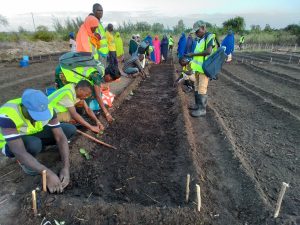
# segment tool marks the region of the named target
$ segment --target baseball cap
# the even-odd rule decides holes
[[[204,23],[195,23],[193,27],[193,31],[192,29],[191,33],[196,33],[200,28],[201,27],[206,27],[206,24]]]
[[[47,97],[42,91],[33,89],[26,89],[23,94],[22,97],[22,103],[26,108],[31,117],[36,121],[43,121],[50,120],[52,116],[50,111],[48,107],[49,102]]]

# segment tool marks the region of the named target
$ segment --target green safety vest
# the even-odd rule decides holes
[[[213,35],[213,44],[212,53],[216,52],[218,49],[216,38],[216,35],[215,34],[211,34]]]
[[[169,40],[169,45],[174,45],[174,41],[173,38],[170,37]]]
[[[64,68],[61,66],[62,71],[68,83],[73,83],[77,84],[80,81],[84,79],[91,83],[91,85],[94,85],[93,81],[90,79],[90,75],[95,72],[100,73],[102,76],[102,78],[105,74],[105,70],[103,65],[99,62],[96,68],[94,67],[78,67],[71,69]]]
[[[109,51],[108,46],[107,40],[106,37],[106,33],[103,27],[103,26],[99,20],[99,24],[97,30],[96,28],[96,33],[99,33],[101,36],[100,45],[100,49],[98,49],[99,53],[102,57],[106,57]]]
[[[239,42],[243,44],[244,42],[244,36],[241,36]]]
[[[73,85],[75,84],[68,84],[63,87],[57,90],[49,96],[48,95],[49,105],[52,107],[56,113],[60,113],[67,112],[68,110],[67,108],[59,103],[59,101],[63,98],[67,96],[75,104],[76,98],[76,93],[74,90]]]
[[[9,101],[0,107],[0,115],[4,115],[8,117],[15,123],[17,131],[22,135],[31,135],[39,132],[43,130],[43,127],[49,123],[49,120],[45,121],[37,121],[33,124],[27,119],[23,116],[21,108],[21,102],[22,102],[21,98],[20,98]],[[4,147],[6,143],[5,138],[4,138],[2,133],[2,129],[0,127],[0,148]],[[53,115],[53,108],[49,105],[48,104],[48,109],[50,110],[52,117]]]
[[[192,61],[191,62],[191,66],[192,70],[196,72],[203,73],[204,75],[204,72],[202,66],[203,62],[210,56],[203,57],[205,56],[194,56]],[[194,51],[194,53],[198,53],[203,52],[206,48],[206,46],[205,45],[211,41],[214,37],[214,35],[213,34],[209,34],[206,38],[203,38],[198,41],[196,47]],[[211,55],[213,53],[212,51]]]

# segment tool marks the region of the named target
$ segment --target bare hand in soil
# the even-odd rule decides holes
[[[70,176],[69,169],[67,168],[63,168],[60,172],[60,173],[59,177],[61,181],[62,189],[63,189],[69,184],[70,180]]]
[[[103,132],[105,128],[103,124],[99,121],[98,123],[97,121],[97,126],[98,126],[100,130],[101,131],[97,133],[103,133]]]
[[[99,133],[101,131],[99,127],[100,126],[93,126],[89,129],[95,133]]]
[[[108,122],[112,122],[114,120],[112,116],[108,113],[107,115],[106,113],[106,118]]]
[[[48,171],[47,172],[47,186],[50,192],[50,193],[59,192],[57,193],[62,192],[63,189],[62,186],[61,182],[58,176],[51,171],[52,172]]]

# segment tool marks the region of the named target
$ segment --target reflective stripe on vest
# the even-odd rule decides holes
[[[71,70],[72,69],[66,69],[62,67],[61,68],[64,75],[68,83],[73,83],[77,84],[79,81],[84,79],[91,83],[93,86],[94,84],[92,80],[90,80],[90,75],[95,72],[97,72],[101,74],[101,76],[104,76],[104,68],[100,62],[99,61],[97,68],[91,67],[78,67]]]
[[[57,113],[67,112],[68,110],[66,107],[60,104],[59,103],[60,100],[65,97],[69,97],[71,101],[75,103],[76,98],[76,94],[77,93],[73,92],[73,85],[75,84],[68,84],[66,85],[60,89],[57,90],[49,96],[48,95],[49,103]]]
[[[33,126],[33,124],[27,119],[23,116],[21,109],[21,98],[17,99],[15,99],[8,102],[1,106],[0,111],[0,115],[4,115],[11,119],[15,124],[16,126],[17,131],[22,135],[31,135],[39,132],[43,130],[43,127],[49,123],[49,120],[45,121],[36,121]],[[5,146],[6,142],[4,138],[0,127],[0,148],[2,148]],[[50,109],[51,115],[53,115],[53,109],[49,104],[48,106],[49,111]]]
[[[203,63],[207,57],[201,56],[194,56],[192,61],[191,62],[191,67],[194,72],[204,73],[203,69],[202,67]],[[205,44],[209,43],[212,38],[213,38],[213,34],[209,34],[206,38],[202,38],[198,43],[197,41],[196,49],[195,47],[194,53],[198,53],[203,52],[206,48]]]
[[[106,37],[106,33],[101,23],[100,21],[98,27],[95,31],[101,35],[100,45],[100,49],[98,50],[101,55],[101,56],[106,57],[109,51],[108,46],[107,40]]]

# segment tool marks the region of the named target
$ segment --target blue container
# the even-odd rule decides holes
[[[54,87],[50,87],[46,88],[46,92],[45,90],[47,96],[51,95],[52,93],[56,91],[56,88]]]
[[[29,61],[29,56],[25,56],[27,55],[23,56],[23,60],[28,61]]]
[[[94,111],[96,111],[100,109],[99,105],[96,99],[93,99],[89,104],[89,108],[93,110]]]
[[[20,63],[20,67],[28,67],[29,65],[29,61],[23,60],[21,60]]]

